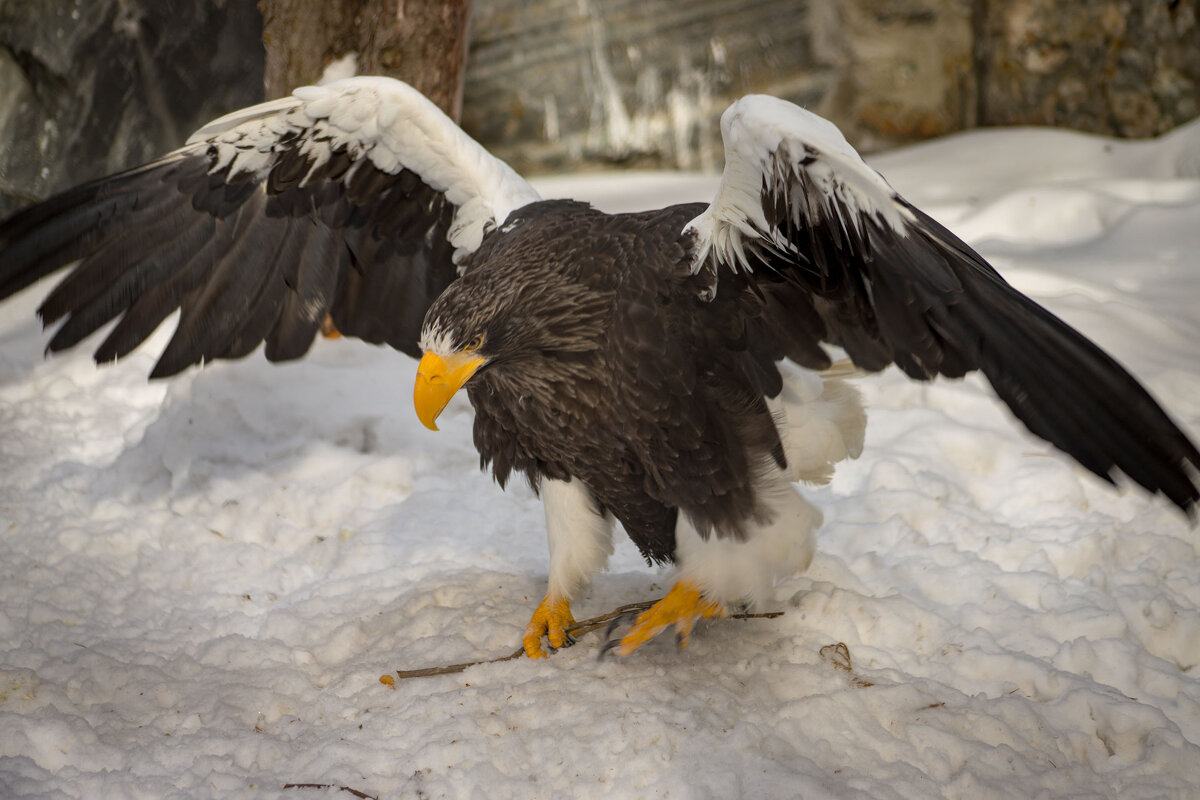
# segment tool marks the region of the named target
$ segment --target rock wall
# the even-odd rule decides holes
[[[474,30],[463,120],[470,130],[521,169],[536,170],[583,164],[626,164],[711,168],[721,163],[718,116],[731,99],[749,92],[768,92],[799,102],[833,119],[857,147],[870,151],[981,125],[1046,124],[1120,136],[1151,136],[1200,115],[1200,0],[754,0],[736,3],[724,0],[536,0],[475,0]]]
[[[977,125],[979,91],[974,57],[978,4],[973,0],[814,0],[816,24],[811,30],[818,56],[835,77],[832,89],[818,110],[838,123],[860,149],[871,150],[945,134]]]
[[[261,19],[252,0],[0,0],[0,217],[29,201],[95,176],[143,162],[181,144],[188,134],[206,121],[225,112],[257,101],[262,95]]]
[[[789,0],[687,0],[476,0],[463,115],[464,126],[519,169],[551,169],[581,163],[716,169],[722,162],[717,123],[730,98],[750,92],[767,92],[812,106],[830,91],[831,76],[813,54],[810,5]]]
[[[1200,0],[474,0],[463,116],[466,129],[523,172],[621,165],[717,169],[722,161],[718,119],[733,97],[764,91],[790,99],[831,117],[860,149],[873,150],[979,125],[1049,124],[1120,136],[1152,136],[1200,115]],[[0,0],[0,215],[69,184],[144,161],[177,145],[202,122],[263,97],[262,21],[253,0]]]
[[[1200,114],[1200,4],[1194,0],[1012,0],[1008,2],[988,1],[982,49],[983,124],[1039,124],[1061,126],[1125,137],[1144,137],[1161,133]]]

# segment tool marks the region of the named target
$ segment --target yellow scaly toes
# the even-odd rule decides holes
[[[548,593],[535,610],[524,634],[523,644],[526,655],[530,658],[542,658],[548,655],[542,648],[541,639],[545,635],[552,649],[557,649],[571,642],[566,630],[576,623],[570,611],[569,601],[565,598]]]
[[[637,617],[631,629],[613,648],[615,654],[621,657],[627,656],[670,626],[674,626],[679,646],[687,646],[691,632],[697,620],[726,615],[726,610],[722,605],[704,598],[699,588],[688,582],[682,581],[675,584],[665,596]]]

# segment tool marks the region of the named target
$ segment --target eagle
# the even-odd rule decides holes
[[[475,411],[473,437],[482,464],[501,486],[523,474],[544,504],[549,551],[548,588],[523,635],[525,653],[539,658],[568,643],[572,601],[610,554],[616,521],[649,561],[677,566],[673,587],[609,645],[623,658],[668,628],[685,645],[696,622],[765,597],[774,579],[808,567],[822,514],[799,493],[797,481],[827,481],[835,462],[859,454],[865,422],[861,400],[844,375],[895,365],[912,379],[958,378],[978,369],[1023,425],[1111,484],[1122,475],[1195,517],[1200,453],[1136,379],[1094,343],[1010,286],[977,252],[901,196],[856,153],[833,123],[779,98],[747,95],[722,114],[725,168],[712,201],[610,215],[577,201],[542,199],[522,177],[479,145],[412,87],[386,77],[358,77],[296,90],[293,95],[231,113],[199,129],[183,147],[145,165],[86,183],[18,212],[0,224],[0,299],[72,264],[38,309],[45,326],[57,325],[46,349],[64,351],[115,320],[93,355],[99,364],[126,356],[177,310],[178,324],[150,375],[161,379],[210,360],[242,358],[262,345],[270,362],[302,357],[327,322],[343,335],[390,346],[418,359],[414,389],[415,414],[430,430],[451,398],[464,389]]]

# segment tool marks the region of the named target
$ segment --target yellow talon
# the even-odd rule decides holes
[[[638,616],[632,628],[621,640],[615,649],[618,656],[624,657],[631,654],[642,645],[654,638],[669,626],[674,626],[679,646],[687,646],[696,620],[726,615],[726,610],[721,604],[705,599],[698,587],[688,582],[677,582],[664,597]]]
[[[523,643],[526,655],[531,658],[544,658],[547,654],[541,646],[542,635],[546,636],[552,648],[560,648],[568,642],[567,629],[574,625],[575,621],[570,610],[569,601],[565,598],[548,593],[535,610],[524,634]]]

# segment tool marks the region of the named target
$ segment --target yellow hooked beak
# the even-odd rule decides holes
[[[433,352],[426,352],[419,363],[414,389],[414,404],[419,420],[430,430],[438,430],[435,421],[453,396],[487,360],[473,353],[456,353],[443,357]]]

